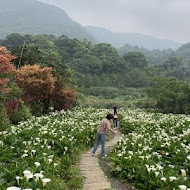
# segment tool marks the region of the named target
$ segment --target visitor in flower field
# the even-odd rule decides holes
[[[96,141],[93,149],[91,155],[94,156],[100,142],[101,140],[101,154],[102,158],[105,158],[106,157],[105,148],[106,135],[109,130],[115,133],[117,133],[117,131],[113,130],[111,127],[110,120],[113,119],[113,115],[110,113],[108,114],[107,114],[106,118],[103,119],[100,123],[98,127],[96,137]]]
[[[118,126],[118,122],[117,109],[116,107],[113,107],[112,111],[111,109],[111,114],[113,114],[113,118],[114,128],[117,128]]]

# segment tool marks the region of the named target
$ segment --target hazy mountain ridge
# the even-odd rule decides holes
[[[79,38],[86,38],[90,40],[94,40],[88,33],[85,28],[84,28],[78,23],[69,18],[65,11],[52,5],[49,5],[36,0],[0,0],[0,37],[2,38],[11,33],[30,34],[51,34],[59,36],[63,34],[69,37],[74,38],[74,37]]]
[[[151,50],[152,49],[170,49],[170,48],[175,50],[179,48],[181,45],[180,43],[169,40],[163,40],[159,39],[146,35],[134,33],[115,33],[107,29],[99,27],[90,26],[86,26],[87,31],[95,38],[98,43],[101,42],[109,43],[118,48],[120,48],[125,45],[128,44],[132,46],[137,46],[146,48]]]
[[[131,33],[115,33],[111,31],[104,28],[91,26],[82,27],[80,24],[72,20],[63,9],[56,7],[56,1],[53,5],[47,4],[47,0],[42,2],[37,0],[0,0],[0,38],[5,38],[9,33],[32,34],[52,34],[58,36],[63,34],[71,38],[87,39],[93,42],[100,43],[104,42],[108,43],[117,48],[120,48],[127,44],[133,46],[137,46],[146,48],[150,50],[155,49],[168,49],[170,48],[175,50],[181,46],[181,44],[173,41],[167,40],[162,40],[146,35]]]

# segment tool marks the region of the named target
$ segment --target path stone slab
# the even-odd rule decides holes
[[[98,169],[99,169],[99,165],[93,166],[95,165],[91,166],[87,165],[83,165],[81,166],[80,167],[81,171],[94,171]]]
[[[94,183],[84,184],[83,190],[106,190],[111,189],[111,186],[109,182],[104,182],[106,183]]]
[[[89,177],[93,177],[96,176],[94,177],[99,176],[105,176],[103,171],[98,171],[94,172],[90,171],[81,171],[81,174],[85,176],[87,179],[89,175]]]
[[[88,164],[89,168],[91,166],[96,166],[92,164],[94,164],[98,163],[98,159],[96,160],[89,160],[83,161],[79,164],[85,166],[86,165],[87,166]]]
[[[98,160],[96,163],[92,162],[89,162],[85,164],[86,163],[82,164],[79,165],[81,169],[84,167],[99,167],[99,165]]]
[[[105,180],[105,176],[90,176],[92,177],[88,176],[85,180],[84,178],[84,184],[87,183],[85,184],[96,183],[100,181],[104,181],[108,182],[108,181],[107,177]]]

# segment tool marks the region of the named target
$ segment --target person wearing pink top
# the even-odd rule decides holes
[[[114,128],[118,128],[118,122],[117,109],[118,108],[114,107],[113,108],[111,112],[111,115],[112,113],[114,117],[113,118]]]
[[[113,119],[113,115],[110,113],[108,114],[107,114],[106,118],[103,119],[100,123],[98,127],[96,136],[96,140],[95,144],[91,153],[92,156],[94,156],[97,149],[99,145],[99,144],[101,140],[101,154],[102,158],[105,158],[106,156],[105,149],[106,135],[109,130],[115,133],[117,133],[117,131],[113,130],[111,127],[110,120]]]

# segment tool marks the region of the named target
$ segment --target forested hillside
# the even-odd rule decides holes
[[[171,49],[160,50],[158,49],[150,50],[143,47],[136,46],[132,46],[128,44],[126,44],[126,45],[118,49],[118,51],[120,55],[124,55],[126,53],[132,52],[137,51],[135,52],[140,52],[145,55],[146,58],[148,63],[150,64],[157,65],[155,64],[160,64],[167,60],[170,57],[175,55],[175,51]]]
[[[119,106],[132,107],[154,107],[157,101],[157,107],[163,109],[168,108],[167,102],[163,108],[162,105],[163,99],[162,92],[164,95],[164,100],[167,96],[166,89],[170,98],[171,93],[176,94],[179,92],[179,97],[174,96],[179,104],[182,97],[185,103],[188,96],[180,96],[181,93],[187,93],[187,91],[190,79],[190,69],[188,55],[189,48],[187,43],[176,51],[168,50],[161,51],[157,50],[152,51],[141,48],[128,46],[128,51],[122,55],[119,54],[116,49],[109,44],[103,43],[93,45],[92,43],[86,40],[71,39],[63,35],[59,37],[51,35],[38,35],[34,36],[30,35],[11,34],[5,39],[0,41],[0,46],[6,46],[17,59],[13,61],[15,67],[19,69],[26,65],[33,65],[37,64],[43,67],[51,67],[53,68],[52,72],[62,78],[63,86],[70,84],[76,87],[79,96],[78,103],[88,106],[91,105],[99,107],[109,107],[114,104]],[[155,93],[157,90],[157,86],[162,86],[156,94]],[[180,112],[184,112],[184,108],[180,108]],[[171,85],[171,89],[167,87]],[[170,105],[174,105],[171,101]]]
[[[66,36],[54,37],[56,36],[40,35],[35,36],[27,35],[23,36],[19,34],[11,34],[4,40],[0,40],[0,45],[5,46],[17,57],[18,57],[20,61],[15,61],[16,68],[22,66],[28,64],[32,65],[36,63],[48,65],[49,66],[58,67],[58,63],[60,62],[64,64],[69,68],[73,70],[77,73],[77,85],[80,87],[85,88],[97,86],[128,87],[143,87],[146,83],[146,70],[147,64],[144,55],[140,54],[136,56],[136,63],[129,62],[130,58],[126,58],[119,55],[116,49],[109,44],[103,43],[98,44],[94,45],[90,42],[85,40],[81,41],[77,39],[71,39]],[[22,57],[20,56],[23,49]],[[61,72],[60,68],[57,72]]]
[[[54,6],[43,3],[36,0],[0,0],[0,38],[4,38],[9,34],[15,32],[22,34],[53,34],[58,36],[64,34],[72,38],[86,38],[93,41],[93,39],[88,33],[81,25],[69,18],[65,11],[58,8]]]
[[[178,78],[184,80],[188,80],[189,82],[190,59],[190,47],[189,43],[183,45],[175,51],[171,49],[162,50],[150,50],[136,46],[135,47],[128,45],[128,44],[118,50],[118,51],[120,55],[124,55],[131,52],[140,52],[144,55],[145,55],[147,61],[149,65],[154,65],[154,68],[158,69],[158,71],[167,76],[177,77]]]
[[[23,36],[19,34],[11,34],[4,40],[0,40],[0,45],[5,46],[17,57],[20,59],[16,66],[22,66],[22,65],[39,63],[57,67],[60,63],[64,63],[67,67],[73,70],[77,73],[77,86],[84,88],[99,86],[126,87],[143,87],[147,85],[147,76],[163,75],[176,77],[180,79],[189,80],[189,74],[188,76],[190,59],[188,56],[189,49],[189,44],[186,44],[180,47],[177,51],[172,51],[171,49],[160,51],[162,50],[155,50],[151,51],[144,48],[134,47],[127,45],[117,51],[114,47],[109,44],[103,43],[93,45],[92,43],[86,40],[71,39],[63,35],[59,37],[51,35],[35,35],[37,36],[27,35]],[[22,49],[23,51],[22,57],[20,57]],[[61,73],[61,70],[57,71]]]

